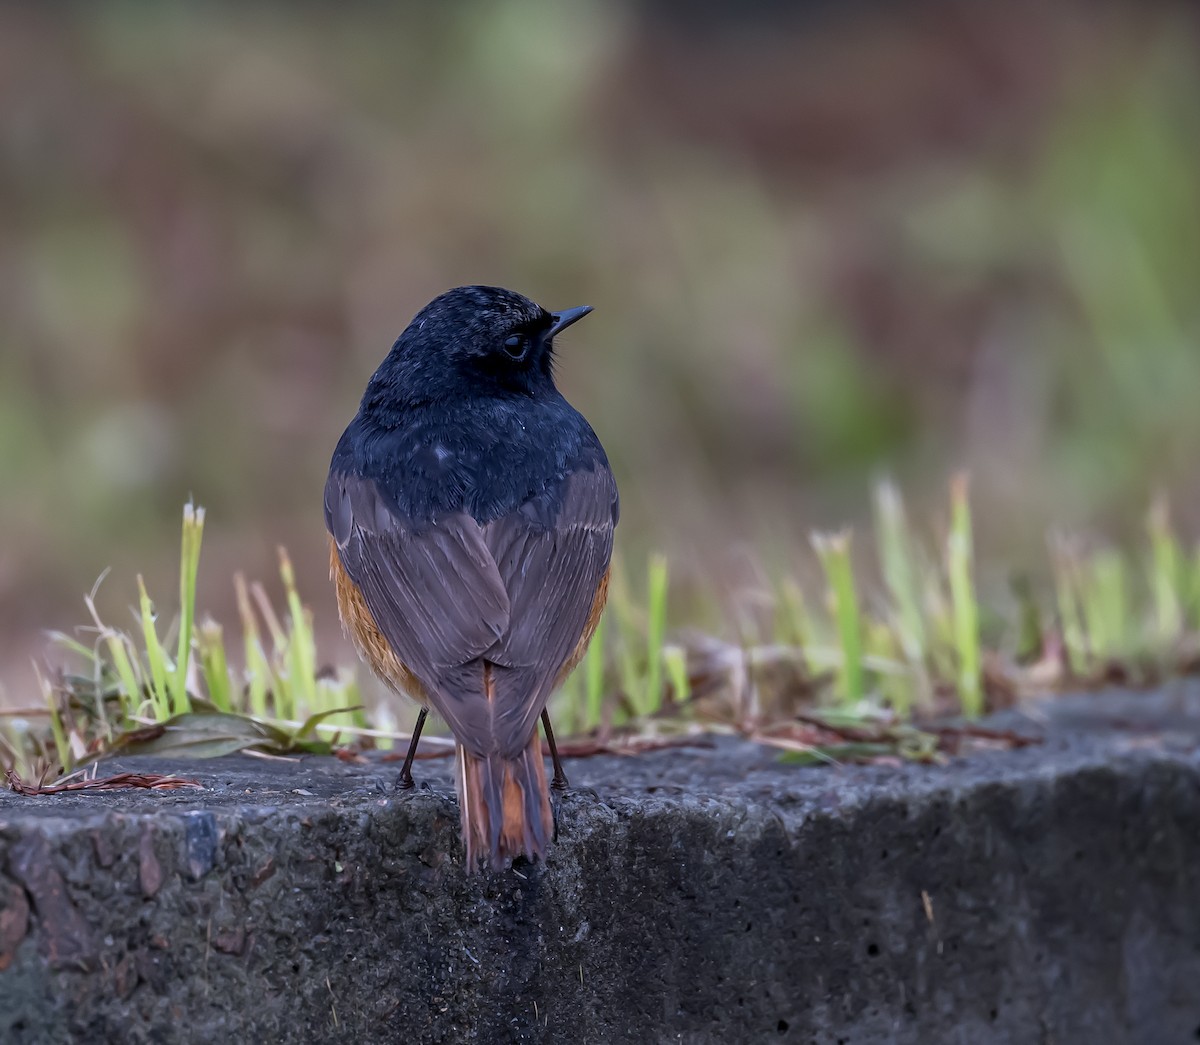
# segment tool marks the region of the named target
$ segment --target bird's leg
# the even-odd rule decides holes
[[[398,786],[402,790],[411,789],[414,785],[411,768],[417,749],[419,740],[427,715],[427,710],[423,706],[414,727],[408,752],[401,769]]]
[[[547,709],[542,709],[541,718],[554,769],[552,785],[556,790],[566,790],[569,784],[561,764],[557,750],[549,716]]]

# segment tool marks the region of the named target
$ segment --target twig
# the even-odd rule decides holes
[[[897,738],[897,729],[909,728],[938,738],[939,744],[968,738],[1002,743],[1012,748],[1017,748],[1042,743],[1041,739],[1009,730],[999,730],[968,724],[949,726],[914,725],[910,726],[886,726],[873,730],[868,728],[830,723],[816,716],[796,712],[794,718],[801,723],[832,734],[851,742],[894,742]]]
[[[1012,748],[1018,748],[1042,743],[1042,738],[1019,733],[1011,730],[999,730],[973,725],[939,727],[923,726],[919,727],[923,732],[935,734],[940,740],[969,738],[1003,743]]]
[[[802,724],[850,742],[859,742],[866,743],[895,741],[895,735],[888,732],[886,727],[881,729],[872,729],[849,725],[840,725],[829,722],[817,716],[796,712],[793,716],[794,720]]]
[[[105,791],[132,788],[163,790],[172,790],[188,787],[203,788],[198,781],[162,774],[124,772],[105,777],[76,780],[57,784],[27,783],[12,769],[6,769],[5,774],[9,787],[16,792],[29,797],[70,792]]]

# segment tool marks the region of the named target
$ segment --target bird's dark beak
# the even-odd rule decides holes
[[[547,339],[553,338],[558,333],[570,326],[594,310],[591,306],[585,305],[550,314],[553,322],[547,334]]]

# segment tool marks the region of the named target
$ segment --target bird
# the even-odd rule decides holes
[[[511,289],[477,285],[451,288],[418,311],[370,378],[356,414],[336,444],[324,492],[324,516],[330,544],[330,569],[341,621],[361,657],[390,688],[422,704],[397,786],[412,788],[411,766],[428,712],[434,711],[448,724],[456,743],[456,784],[467,870],[503,870],[518,858],[543,861],[555,829],[538,727],[540,718],[553,764],[555,788],[567,788],[546,704],[553,691],[583,658],[607,600],[619,495],[604,447],[588,422],[561,394],[554,381],[555,338],[592,311],[590,305],[551,312]]]

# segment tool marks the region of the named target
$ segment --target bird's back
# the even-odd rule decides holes
[[[482,526],[535,500],[545,505],[543,495],[557,491],[566,477],[581,469],[609,468],[606,455],[590,424],[558,394],[550,402],[519,399],[483,399],[427,404],[411,409],[402,426],[385,425],[368,412],[360,412],[345,431],[333,456],[331,467],[372,481],[392,507],[416,526],[426,525],[451,512],[465,511]],[[548,507],[554,508],[555,497],[550,496]]]

